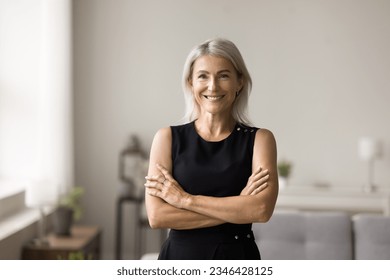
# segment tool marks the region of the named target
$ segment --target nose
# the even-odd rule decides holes
[[[212,78],[209,80],[208,87],[208,91],[212,92],[216,90],[218,86],[218,84],[216,78]]]

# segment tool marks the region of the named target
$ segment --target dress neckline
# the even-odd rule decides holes
[[[230,133],[229,135],[222,139],[217,141],[213,141],[205,140],[198,132],[195,126],[195,121],[192,121],[191,125],[194,133],[195,133],[195,135],[204,142],[212,144],[215,144],[224,142],[233,136],[234,132],[238,130],[238,126],[239,126],[237,122],[235,124],[233,129]]]

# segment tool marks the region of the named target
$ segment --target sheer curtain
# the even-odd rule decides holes
[[[39,134],[41,138],[39,142],[41,146],[37,149],[41,151],[40,174],[39,176],[52,182],[57,187],[60,194],[73,185],[73,166],[72,103],[72,33],[71,0],[42,0],[42,14],[41,51],[42,55],[41,64],[41,109]]]
[[[72,76],[72,31],[71,0],[21,0],[3,3],[1,8],[7,11],[9,16],[3,19],[4,28],[0,30],[0,40],[4,40],[0,52],[3,64],[0,68],[0,180],[15,182],[45,181],[50,182],[44,192],[53,193],[53,187],[58,194],[64,192],[73,185]]]

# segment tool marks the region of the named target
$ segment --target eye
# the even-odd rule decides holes
[[[219,78],[222,79],[229,79],[230,78],[228,74],[220,74]]]
[[[198,79],[207,79],[207,75],[205,74],[199,74],[198,77]]]

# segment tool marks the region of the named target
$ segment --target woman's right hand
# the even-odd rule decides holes
[[[268,186],[267,182],[269,178],[269,174],[268,169],[264,170],[260,167],[256,170],[255,170],[249,178],[247,184],[243,190],[241,191],[240,195],[255,195],[259,193],[263,190],[268,187]]]

